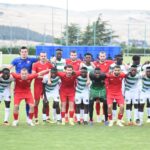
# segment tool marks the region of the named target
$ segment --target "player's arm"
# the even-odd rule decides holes
[[[51,71],[49,70],[51,69],[48,69],[44,70],[40,72],[36,73],[38,74],[38,78],[39,77]]]

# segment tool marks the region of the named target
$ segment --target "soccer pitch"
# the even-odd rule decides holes
[[[20,113],[19,117],[20,123],[18,127],[14,127],[10,126],[7,127],[2,125],[4,114],[4,102],[0,106],[0,137],[1,135],[0,144],[0,150],[51,150],[49,149],[56,150],[96,150],[132,150],[149,150],[150,148],[149,140],[150,136],[150,124],[145,124],[141,127],[135,127],[130,126],[122,127],[115,126],[111,127],[104,126],[103,123],[96,123],[92,126],[78,125],[73,126],[67,125],[65,126],[53,124],[48,124],[42,125],[41,115],[42,106],[40,103],[39,114],[40,124],[34,127],[31,127],[26,124],[25,109],[25,104],[23,101],[20,108]],[[9,64],[15,56],[9,55],[4,55],[3,60],[3,64]],[[13,106],[13,102],[12,100],[11,108],[11,112],[10,123],[12,122],[13,118],[12,112]],[[125,62],[131,62],[131,58],[125,56]],[[149,60],[149,57],[142,57],[142,64],[145,60]],[[126,119],[125,115],[123,119]],[[146,115],[145,118],[146,121]]]

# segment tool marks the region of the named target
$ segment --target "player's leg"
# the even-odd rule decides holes
[[[20,103],[23,98],[22,96],[21,98],[21,95],[17,93],[15,93],[14,96],[14,103],[13,116],[14,120],[12,124],[12,126],[17,126],[18,124],[19,108]]]
[[[112,99],[111,98],[107,98],[108,109],[108,113],[109,125],[107,126],[112,127],[114,122],[113,123],[112,112],[112,106],[113,108]]]
[[[115,100],[114,99],[112,111],[113,120],[116,121],[117,119],[117,104]]]
[[[86,93],[85,92],[83,100],[84,108],[84,125],[87,125],[88,124],[88,120],[89,106],[89,95],[90,94]]]
[[[48,105],[49,107],[49,102],[47,100],[43,99],[43,103],[42,114],[43,123],[46,123],[47,122],[47,118],[46,113]]]
[[[76,110],[75,109],[77,119],[77,123],[80,124],[80,116],[81,102],[81,98],[80,94],[77,94],[76,92],[75,98]]]
[[[130,100],[129,103],[127,99],[126,102],[126,111],[127,121],[127,125],[133,125],[131,123],[132,119],[131,114],[131,109],[132,105]],[[127,104],[127,102],[128,102],[128,103]]]
[[[59,124],[61,122],[61,118],[60,111],[59,101],[55,101],[53,102],[56,109],[56,115],[57,123]]]
[[[4,125],[9,125],[8,120],[9,120],[10,112],[10,103],[12,102],[8,101],[5,101],[5,114],[4,121]]]
[[[139,126],[143,125],[143,121],[144,109],[145,103],[147,99],[147,97],[145,93],[143,92],[141,92],[140,97],[139,110],[139,120],[140,120],[138,124]]]
[[[74,100],[75,96],[73,95],[68,97],[69,101],[69,123],[70,125],[74,125],[73,116],[74,118]]]
[[[103,107],[105,119],[105,122],[104,122],[106,126],[108,123],[108,108],[107,101],[105,100],[103,100]]]
[[[65,118],[66,123],[70,122],[69,121],[68,115],[69,107],[69,101],[67,99],[66,105]]]
[[[39,123],[38,120],[38,107],[40,100],[35,100],[34,111],[34,116],[36,125],[37,124]]]
[[[118,105],[119,105],[119,109],[118,116],[117,125],[122,127],[125,125],[122,124],[122,120],[124,112],[124,99],[122,95],[120,95],[115,98]]]
[[[135,95],[133,100],[134,110],[134,119],[133,124],[137,125],[136,124],[136,123],[139,118],[139,112],[138,108],[139,104],[139,97],[138,99]]]
[[[83,123],[84,117],[84,105],[82,100],[80,110],[80,122]]]
[[[146,122],[149,123],[150,123],[150,98],[148,99],[147,100],[147,116],[148,118]]]
[[[93,122],[93,118],[94,104],[94,99],[91,99],[89,102],[89,113],[90,123],[92,126]]]

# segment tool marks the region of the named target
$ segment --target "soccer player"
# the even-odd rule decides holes
[[[114,67],[117,65],[120,66],[121,70],[121,72],[127,73],[127,65],[123,63],[123,59],[122,55],[117,55],[116,54],[114,63],[110,65],[110,69],[109,72],[112,72]],[[117,120],[117,104],[115,100],[114,99],[113,106],[113,111],[112,109],[113,119],[114,121]],[[124,79],[122,82],[122,90],[124,96]],[[124,122],[123,119],[122,121]]]
[[[142,125],[143,123],[143,121],[144,107],[146,100],[148,104],[150,107],[150,67],[146,67],[146,72],[144,76],[142,78],[142,86],[140,94],[140,100],[139,113],[139,117],[140,121],[138,125]],[[150,109],[148,109],[148,119],[147,121],[149,124],[150,120]]]
[[[51,63],[56,67],[58,71],[64,71],[64,67],[66,66],[66,60],[62,58],[62,50],[61,49],[57,49],[56,52],[56,57],[54,57],[51,59]]]
[[[126,76],[126,74],[122,73],[121,74],[121,70],[120,66],[117,66],[117,64],[114,68],[113,73],[109,74],[107,74],[108,82],[107,93],[107,97],[108,111],[109,125],[110,127],[113,126],[114,121],[112,119],[112,105],[114,100],[114,98],[119,106],[120,111],[119,109],[119,111],[117,125],[122,126],[120,127],[124,126],[121,121],[122,117],[123,117],[124,109],[124,99],[122,93],[122,81]]]
[[[4,125],[7,125],[5,126],[9,125],[8,118],[9,120],[10,110],[11,94],[11,88],[10,90],[11,84],[11,82],[15,80],[10,76],[10,70],[8,68],[4,68],[0,73],[0,104],[3,99],[4,99],[5,105],[5,114],[4,121]]]
[[[81,103],[83,103],[84,109],[84,124],[87,125],[88,123],[88,113],[89,107],[88,109],[89,105],[89,87],[87,85],[88,78],[87,77],[87,69],[86,67],[82,67],[81,70],[81,75],[77,77],[77,83],[76,90],[75,99],[76,109],[77,123],[80,124],[81,124],[80,119]]]
[[[99,59],[95,61],[94,60],[94,64],[96,68],[100,68],[101,72],[106,73],[110,72],[109,71],[110,65],[114,63],[114,61],[112,60],[106,60],[106,53],[103,51],[102,50],[99,54]],[[100,103],[98,100],[96,103],[96,108],[97,118],[97,122],[101,122],[100,113]],[[106,92],[107,90],[107,78],[105,81],[106,87]]]
[[[56,118],[58,125],[61,121],[60,109],[59,105],[60,99],[59,93],[60,83],[60,79],[57,75],[57,70],[56,68],[52,68],[51,71],[51,85],[48,84],[48,81],[49,75],[44,75],[43,79],[42,83],[43,81],[44,96],[44,100],[43,100],[44,105],[49,105],[49,102],[52,98],[53,102],[53,108],[57,109],[56,110],[56,114],[57,114]],[[46,110],[44,108],[46,107],[43,107],[43,121],[46,121],[47,117],[46,119]]]
[[[91,72],[90,74],[90,78],[92,82],[91,86],[90,87],[90,100],[89,109],[90,123],[92,126],[93,122],[93,111],[94,101],[98,101],[103,102],[103,103],[105,118],[106,124],[107,122],[107,117],[108,119],[107,113],[107,109],[106,96],[105,81],[106,76],[105,74],[101,72],[99,68],[95,68],[94,72]]]
[[[61,109],[62,113],[61,111],[62,121],[62,125],[65,125],[65,119],[66,105],[68,99],[69,102],[69,113],[70,117],[69,121],[70,125],[74,125],[73,119],[74,113],[74,106],[75,90],[75,83],[77,78],[80,74],[80,72],[75,72],[73,71],[73,67],[71,65],[67,65],[65,68],[65,72],[57,72],[57,76],[59,76],[61,80],[60,93],[61,105]],[[49,76],[51,76],[50,74]]]
[[[14,112],[13,117],[14,115],[14,120],[12,125],[15,126],[19,125],[18,124],[19,108],[20,103],[24,98],[27,104],[28,104],[30,109],[29,110],[29,118],[27,123],[31,126],[35,126],[34,125],[32,121],[32,120],[34,113],[34,101],[31,91],[30,86],[33,79],[40,76],[49,71],[50,70],[46,70],[35,74],[28,74],[28,70],[26,68],[22,68],[24,69],[21,69],[21,73],[20,74],[12,73],[11,74],[15,80],[14,97]]]
[[[70,52],[70,59],[66,59],[66,64],[68,65],[72,65],[74,70],[75,71],[79,71],[80,67],[81,61],[80,59],[77,59],[77,52],[73,50]]]
[[[84,61],[80,64],[80,68],[85,67],[87,68],[88,72],[90,72],[94,70],[95,66],[93,62],[92,61],[92,54],[90,53],[86,53],[84,56]]]
[[[43,97],[43,86],[42,82],[43,76],[39,76],[39,77],[35,79],[34,84],[34,93],[35,105],[34,110],[35,124],[36,124],[40,123],[38,121],[38,107],[40,100],[41,97]],[[51,69],[53,67],[51,63],[48,61],[46,52],[40,52],[39,59],[39,61],[33,64],[32,71],[33,74],[36,73],[40,72],[44,70]],[[49,120],[49,106],[47,106],[46,110],[47,120]]]
[[[138,118],[138,109],[139,99],[139,95],[136,93],[139,93],[139,84],[141,77],[141,75],[137,73],[137,67],[136,65],[132,65],[130,69],[130,71],[124,81],[125,94],[126,108],[127,121],[128,121],[127,125],[131,125],[135,124],[136,126],[136,122]],[[132,108],[132,103],[134,106],[134,122],[132,122],[132,114],[131,116]]]
[[[23,46],[24,47],[21,47],[19,51],[20,57],[15,58],[11,63],[8,68],[11,69],[14,67],[15,67],[16,74],[17,73],[19,74],[20,73],[22,68],[26,68],[27,69],[29,74],[31,74],[32,70],[32,67],[33,63],[37,62],[38,60],[38,58],[32,57],[28,57],[28,51],[29,51],[27,47]],[[27,103],[26,107],[27,119],[28,121],[29,111],[29,106]]]

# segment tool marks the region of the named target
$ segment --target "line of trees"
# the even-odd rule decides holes
[[[81,30],[78,24],[70,23],[72,24],[68,25],[68,45],[102,45],[110,44],[112,39],[118,37],[114,32],[111,27],[108,23],[107,21],[103,21],[102,19],[102,15],[100,14],[97,19],[97,20],[90,24],[89,22],[84,31],[81,31]],[[61,38],[55,38],[55,43],[58,44],[62,45],[66,45],[66,27],[65,25],[64,31]]]

